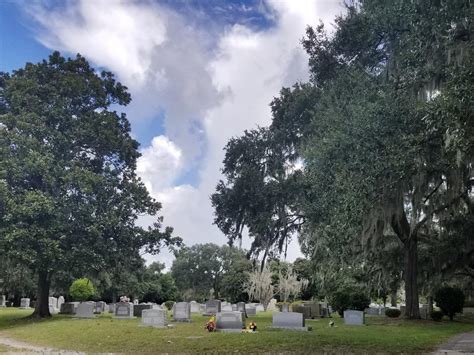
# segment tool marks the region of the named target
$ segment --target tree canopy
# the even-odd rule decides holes
[[[474,250],[463,230],[472,218],[474,172],[472,168],[474,155],[473,89],[472,8],[468,0],[446,1],[388,2],[369,0],[346,3],[346,13],[336,18],[334,34],[328,35],[323,25],[308,28],[302,43],[309,56],[310,82],[282,90],[279,97],[272,102],[273,121],[269,127],[247,132],[241,137],[231,139],[227,145],[223,171],[226,181],[218,184],[216,193],[212,198],[216,213],[216,223],[231,241],[240,235],[245,225],[254,241],[253,248],[263,245],[268,250],[277,247],[280,251],[288,238],[297,234],[304,253],[313,261],[316,278],[328,285],[350,273],[353,282],[371,284],[372,293],[376,288],[386,293],[399,287],[403,276],[408,317],[419,318],[418,277],[420,272],[440,275],[439,265],[444,275],[459,273],[471,274]],[[439,249],[445,246],[463,244],[462,252],[449,263],[447,253],[455,248]],[[294,169],[294,163],[299,161],[302,169]],[[385,283],[376,282],[382,278],[391,279]],[[272,192],[279,198],[272,199]]]
[[[103,71],[99,75],[82,56],[67,60],[56,51],[48,59],[36,64],[28,64],[22,69],[0,75],[0,194],[0,252],[27,265],[38,273],[38,301],[34,315],[49,316],[48,301],[50,283],[54,273],[63,270],[100,270],[111,264],[111,260],[133,257],[141,250],[156,254],[162,246],[180,242],[179,238],[173,237],[171,228],[161,229],[162,217],[156,217],[154,225],[148,228],[139,227],[136,222],[140,215],[156,216],[162,205],[150,197],[144,185],[136,175],[136,161],[139,156],[138,144],[130,135],[130,125],[125,115],[110,109],[111,105],[126,105],[132,100],[126,88],[115,80],[112,73]]]

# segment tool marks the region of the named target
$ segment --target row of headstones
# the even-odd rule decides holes
[[[243,302],[239,302],[235,304],[231,304],[226,302],[222,302],[219,300],[210,300],[205,303],[204,307],[199,308],[204,312],[201,313],[205,316],[215,315],[220,312],[242,312],[246,316],[256,315],[259,312],[263,312],[265,307],[261,304],[255,303],[251,303],[247,304]],[[190,302],[193,304],[193,301]]]
[[[65,300],[63,296],[61,296],[57,298],[55,297],[49,297],[49,307],[50,313],[54,314],[58,313],[61,308],[62,304],[64,304]],[[21,298],[20,301],[20,308],[23,309],[29,309],[31,306],[31,302],[30,298]],[[6,299],[5,295],[0,295],[0,307],[6,307]]]
[[[329,317],[332,312],[332,308],[327,303],[323,302],[309,302],[311,303],[306,303],[292,306],[292,311],[298,313],[302,313],[305,319],[313,319],[323,317]],[[288,304],[287,307],[282,307],[282,311],[287,312],[289,311]]]

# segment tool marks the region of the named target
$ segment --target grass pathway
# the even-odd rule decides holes
[[[43,353],[51,354],[74,355],[84,354],[83,353],[72,351],[52,348],[34,345],[21,341],[14,339],[8,337],[4,334],[0,332],[0,352],[10,352],[15,351],[33,353],[38,353],[45,354]]]

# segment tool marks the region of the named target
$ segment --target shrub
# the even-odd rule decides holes
[[[438,311],[434,310],[436,311],[432,311],[430,315],[432,319],[432,320],[437,321],[441,321],[443,317],[443,315],[444,315],[442,311]]]
[[[169,310],[170,310],[174,307],[172,306],[176,303],[173,301],[169,300],[165,302],[165,307]]]
[[[350,309],[364,311],[370,304],[370,299],[366,295],[361,292],[353,291],[339,291],[334,293],[330,301],[331,306],[335,309],[342,318],[345,310]]]
[[[443,313],[449,317],[451,321],[456,313],[462,312],[465,297],[463,293],[459,288],[447,287],[443,287],[437,291],[435,295],[434,300]]]
[[[341,291],[337,291],[339,292],[334,293],[331,298],[330,301],[331,306],[335,309],[342,318],[345,310],[349,308],[350,304],[350,294],[346,292]]]
[[[95,295],[95,289],[92,283],[89,279],[85,278],[81,278],[74,281],[71,285],[69,289],[69,293],[73,300],[80,301],[86,301]]]
[[[370,298],[366,295],[363,293],[352,293],[351,297],[351,301],[350,308],[351,309],[362,311],[369,307],[370,303]]]
[[[401,315],[401,311],[399,309],[395,308],[389,308],[385,310],[385,315],[388,317],[392,318],[396,318],[400,316]]]

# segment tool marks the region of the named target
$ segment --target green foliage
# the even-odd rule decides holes
[[[448,287],[441,288],[435,293],[434,300],[443,313],[453,320],[454,315],[461,312],[464,304],[465,296],[460,288]]]
[[[94,296],[96,292],[94,286],[90,280],[86,278],[82,278],[74,281],[71,285],[69,289],[69,294],[74,300],[83,302],[89,300]]]
[[[171,300],[167,300],[169,301],[165,301],[165,307],[169,310],[171,310],[172,309],[174,304],[175,304],[175,302]]]
[[[351,309],[352,310],[357,310],[364,311],[370,304],[370,299],[366,295],[359,291],[353,290],[341,290],[336,292],[329,297],[329,301],[334,310],[342,317],[345,310]]]
[[[350,308],[353,309],[363,311],[370,306],[370,298],[365,294],[361,292],[355,292],[351,294]]]
[[[19,299],[22,297],[35,295],[37,286],[34,274],[31,269],[20,263],[14,261],[10,258],[0,253],[0,295],[6,295],[7,299],[15,298]]]
[[[431,319],[435,321],[441,321],[444,315],[445,314],[441,311],[437,311],[435,310],[430,313],[430,315]]]
[[[207,244],[199,244],[189,247],[185,247],[175,252],[175,257],[171,269],[171,274],[180,293],[185,300],[196,300],[202,302],[210,297],[219,298],[226,298],[235,301],[239,301],[246,296],[243,293],[243,285],[247,278],[246,271],[251,270],[251,264],[246,258],[242,251],[234,247],[224,246],[220,246],[209,243]],[[213,290],[213,295],[209,295],[211,290]]]
[[[36,64],[29,64],[11,74],[0,73],[0,179],[0,249],[2,253],[30,267],[38,274],[40,287],[43,291],[38,294],[37,312],[38,316],[49,316],[48,301],[49,286],[56,271],[62,270],[77,274],[108,268],[118,269],[137,256],[141,250],[156,254],[162,247],[181,243],[180,239],[171,236],[172,229],[168,227],[161,231],[163,218],[156,216],[162,206],[150,197],[144,185],[136,175],[136,161],[139,156],[138,143],[130,136],[130,124],[125,115],[110,109],[110,105],[127,105],[131,99],[126,87],[117,82],[111,72],[97,73],[81,55],[68,60],[55,51],[48,59]],[[139,215],[155,216],[153,225],[148,228],[139,227],[136,222]]]
[[[385,310],[385,315],[390,318],[397,318],[401,315],[401,311],[399,309],[393,308],[389,308]]]

